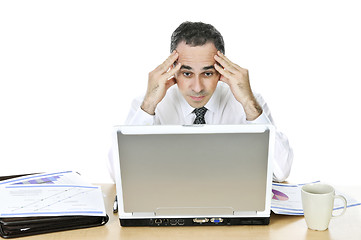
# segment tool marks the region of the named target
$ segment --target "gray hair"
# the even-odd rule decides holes
[[[173,33],[171,37],[171,43],[170,52],[173,52],[175,50],[179,43],[184,41],[187,45],[194,46],[202,46],[207,43],[211,42],[215,45],[216,49],[225,54],[224,41],[222,36],[216,28],[210,24],[206,24],[202,22],[191,22],[187,21],[182,23]]]

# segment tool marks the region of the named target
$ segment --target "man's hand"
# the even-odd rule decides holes
[[[173,63],[178,59],[178,54],[175,50],[164,62],[151,72],[149,73],[148,82],[147,92],[141,106],[142,109],[149,114],[153,115],[155,114],[155,110],[158,104],[164,97],[167,91],[172,85],[176,84],[176,80],[173,75],[180,69],[182,63],[179,63],[173,67]]]
[[[257,102],[252,92],[250,85],[249,79],[248,70],[240,67],[232,62],[219,51],[218,51],[214,58],[221,66],[216,63],[214,65],[215,69],[221,74],[220,80],[228,84],[234,96],[243,106],[247,116],[247,120],[251,121],[256,119],[262,113],[262,109]]]

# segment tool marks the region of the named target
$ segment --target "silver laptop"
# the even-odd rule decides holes
[[[115,170],[119,217],[122,226],[169,226],[220,225],[263,225],[269,223],[271,198],[272,168],[272,160],[274,144],[274,129],[272,125],[247,124],[249,125],[205,125],[177,126],[164,125],[152,126],[116,126],[114,130],[114,157],[116,165]]]

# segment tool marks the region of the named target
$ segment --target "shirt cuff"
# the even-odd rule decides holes
[[[256,118],[257,119],[251,121],[247,121],[247,124],[269,124],[271,123],[264,111],[262,111],[262,114]]]
[[[154,123],[154,121],[155,115],[151,115],[146,112],[139,107],[132,119],[129,125],[153,125]]]

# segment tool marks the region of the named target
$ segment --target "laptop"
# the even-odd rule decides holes
[[[119,218],[121,226],[179,226],[264,225],[269,224],[271,199],[272,169],[272,160],[274,144],[274,129],[272,125],[249,124],[245,125],[196,125],[118,126],[114,127],[114,150],[116,186]]]

